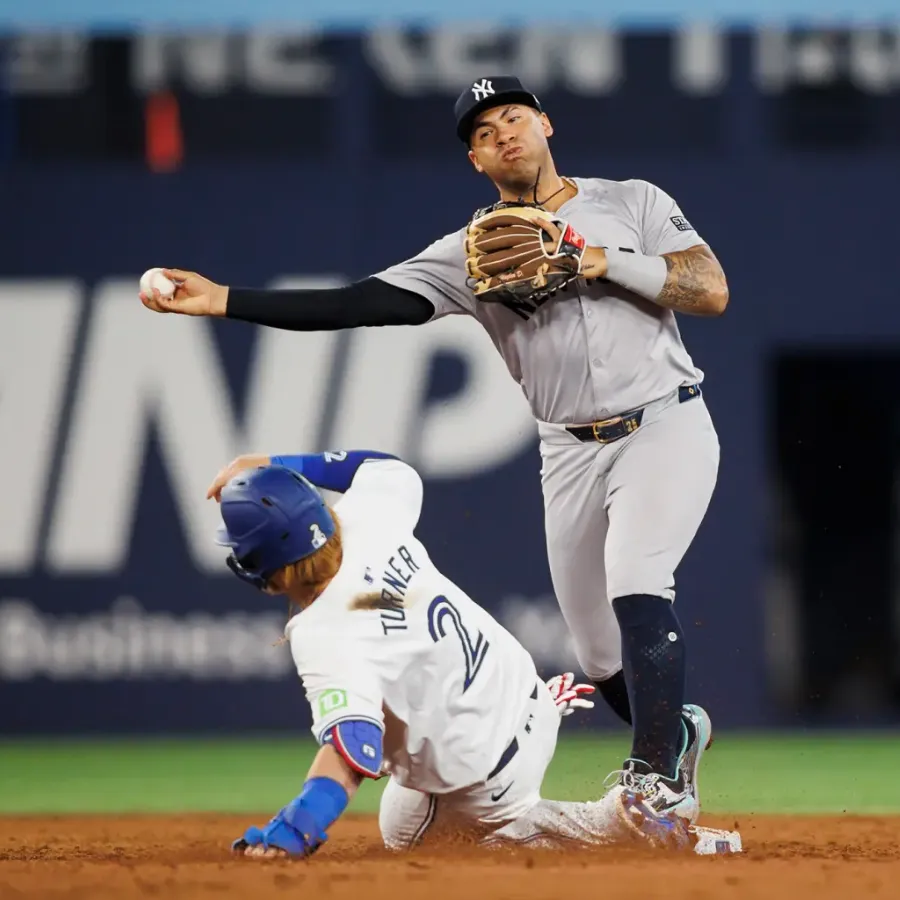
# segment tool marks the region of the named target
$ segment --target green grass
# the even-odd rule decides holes
[[[299,791],[315,746],[306,740],[272,739],[61,741],[57,739],[0,742],[0,769],[3,773],[0,806],[1,814],[219,811],[245,813],[275,811]],[[703,762],[701,773],[702,800],[706,812],[829,813],[900,813],[900,780],[892,775],[900,758],[900,735],[747,736],[722,734]],[[560,799],[592,799],[601,795],[603,779],[628,752],[626,736],[597,738],[579,737],[562,738],[544,784],[543,795]],[[366,784],[352,805],[354,811],[375,811],[384,782]]]

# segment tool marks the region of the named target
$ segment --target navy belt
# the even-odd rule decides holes
[[[602,444],[608,444],[616,441],[634,432],[641,424],[646,407],[642,407],[611,418],[584,425],[566,426],[566,430],[580,441],[585,442],[597,441]],[[687,386],[678,387],[678,402],[682,403],[703,395],[699,383]]]
[[[485,780],[490,780],[502,771],[514,757],[519,749],[519,744],[517,738],[513,736],[513,739],[501,755],[496,765]],[[538,685],[536,684],[529,698],[536,701],[538,694]]]

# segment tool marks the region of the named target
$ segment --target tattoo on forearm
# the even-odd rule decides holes
[[[668,271],[662,291],[655,301],[660,306],[686,312],[700,313],[710,307],[710,297],[727,298],[727,285],[723,271],[716,257],[708,247],[703,246],[663,255]]]

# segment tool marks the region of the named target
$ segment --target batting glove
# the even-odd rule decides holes
[[[301,810],[293,812],[290,823],[284,819],[286,810],[282,810],[262,829],[255,826],[249,827],[241,838],[233,842],[231,850],[249,856],[262,856],[285,855],[292,857],[308,857],[327,839],[327,835],[319,831],[309,814]]]
[[[574,684],[574,673],[566,673],[549,679],[546,684],[561,716],[571,715],[576,707],[581,708],[594,708],[593,701],[582,699],[582,695],[590,694],[595,692],[595,686],[587,684]]]

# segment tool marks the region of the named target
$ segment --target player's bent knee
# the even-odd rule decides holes
[[[602,681],[611,677],[622,668],[621,638],[618,628],[613,621],[613,627],[601,634],[596,633],[592,634],[588,633],[574,636],[574,649],[576,658],[581,669],[591,680]]]
[[[612,570],[608,575],[608,595],[610,603],[619,598],[638,595],[658,596],[672,602],[675,598],[674,579],[672,573],[660,572],[642,571],[639,566],[637,571],[631,569],[618,571]]]
[[[412,849],[413,844],[407,837],[388,831],[382,830],[382,838],[385,849],[395,852],[403,852]]]
[[[603,682],[608,680],[617,674],[622,668],[621,653],[618,653],[618,661],[614,664],[603,666],[590,666],[586,667],[582,664],[582,669],[589,680],[596,682]]]
[[[379,827],[384,845],[387,849],[399,851],[410,849],[420,843],[434,822],[437,809],[437,798],[432,795],[406,788],[398,784],[392,778],[386,786],[382,796],[379,811]]]

